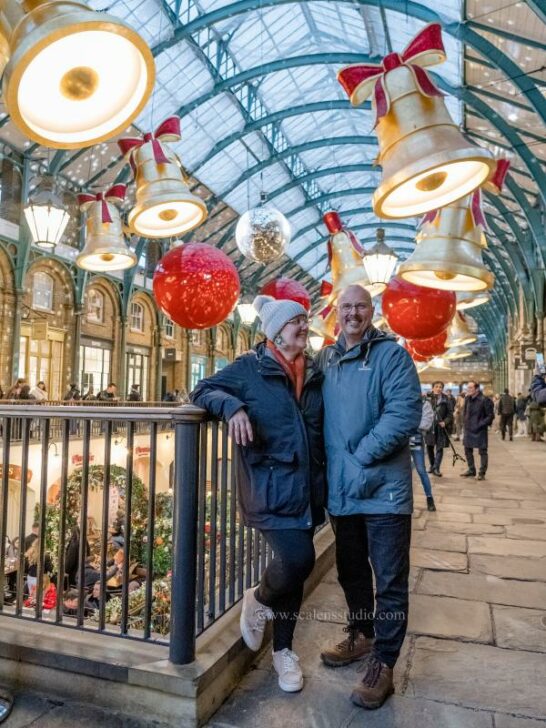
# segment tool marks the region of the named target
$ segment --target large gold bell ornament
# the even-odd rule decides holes
[[[335,307],[332,303],[333,285],[327,281],[322,281],[320,294],[321,300],[324,305],[319,312],[312,317],[309,322],[309,330],[315,334],[317,339],[321,337],[320,346],[318,341],[316,342],[317,350],[321,348],[323,344],[333,343],[336,337],[338,328],[337,319],[337,312]],[[311,339],[315,337],[311,335],[310,342],[313,348],[316,347]]]
[[[346,288],[351,285],[360,285],[368,290],[372,297],[380,294],[386,287],[382,284],[371,284],[363,264],[364,249],[354,234],[350,230],[345,228],[337,212],[329,211],[323,215],[323,220],[330,234],[327,245],[329,262],[333,281],[332,302],[336,300],[338,295]]]
[[[389,53],[380,64],[353,65],[343,68],[338,74],[338,79],[355,107],[372,95],[372,106],[376,114],[376,129],[379,145],[379,154],[377,161],[383,168],[382,180],[373,197],[373,208],[376,215],[385,218],[403,218],[419,215],[444,206],[467,195],[483,183],[495,165],[492,153],[466,141],[453,121],[445,105],[442,93],[435,85],[424,68],[446,61],[439,23],[434,23],[425,27],[410,43],[402,53]]]
[[[439,210],[427,213],[422,222],[420,230],[416,238],[417,245],[411,256],[400,266],[399,276],[417,285],[455,291],[475,293],[493,288],[495,278],[492,272],[486,269],[482,257],[482,251],[487,248],[485,233],[487,226],[481,203],[481,192],[478,188],[471,194]],[[495,162],[495,166],[490,176],[483,187],[492,193],[499,194],[510,164],[508,160],[502,159]],[[471,305],[479,305],[478,301]]]
[[[49,147],[76,148],[93,144],[109,138],[122,131],[142,110],[152,91],[155,78],[155,67],[152,52],[140,35],[120,19],[102,12],[95,12],[83,3],[65,0],[3,0],[0,16],[0,63],[6,66],[3,77],[3,97],[8,113],[22,133],[38,143]]]
[[[482,291],[478,292],[457,292],[457,303],[456,308],[460,311],[479,306],[488,302],[492,299],[490,295],[487,291]]]
[[[189,190],[188,181],[182,169],[179,158],[167,143],[180,140],[180,118],[173,116],[164,121],[153,133],[147,133],[142,137],[119,139],[118,145],[131,164],[136,179],[136,205],[129,213],[128,222],[130,230],[136,234],[150,238],[162,238],[181,235],[193,229],[205,221],[208,213],[205,203]]]
[[[85,270],[99,272],[108,272],[122,270],[133,267],[137,262],[136,254],[126,245],[123,233],[123,228],[119,210],[117,206],[124,200],[126,190],[125,185],[115,185],[106,192],[78,195],[78,202],[82,211],[87,213],[85,246],[76,259],[77,266]]]
[[[472,356],[473,353],[471,349],[464,346],[459,345],[451,348],[443,355],[443,358],[449,361],[459,360],[465,358]]]
[[[471,331],[463,314],[458,311],[456,311],[451,323],[448,328],[448,335],[445,345],[446,349],[450,349],[454,347],[460,347],[477,341],[477,335]]]

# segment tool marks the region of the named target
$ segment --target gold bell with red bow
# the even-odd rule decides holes
[[[379,145],[379,155],[377,159],[383,170],[382,180],[373,197],[374,213],[380,217],[397,219],[419,215],[444,206],[469,194],[483,183],[494,166],[493,155],[487,150],[469,143],[464,138],[448,112],[441,92],[436,86],[424,68],[446,61],[439,23],[432,23],[424,28],[410,43],[402,53],[389,53],[380,64],[362,64],[347,66],[338,73],[338,79],[355,107],[372,96],[372,107],[376,115],[376,129]]]
[[[87,213],[85,246],[76,259],[77,266],[87,271],[106,272],[122,270],[133,267],[137,262],[136,254],[126,245],[123,233],[123,228],[119,210],[117,206],[123,201],[126,191],[125,185],[119,184],[114,186],[105,192],[78,195],[78,202],[81,210]]]
[[[462,292],[475,292],[485,291],[493,287],[495,279],[494,274],[485,267],[482,256],[483,250],[487,248],[485,232],[487,225],[481,204],[481,191],[477,190],[471,194],[441,209],[427,214],[422,222],[420,230],[416,238],[417,245],[411,256],[400,265],[399,276],[412,283],[422,286]],[[494,171],[483,187],[494,193],[500,193],[509,165],[509,160],[502,159],[497,162]]]
[[[339,294],[350,285],[359,285],[369,291],[372,297],[378,295],[384,290],[385,286],[381,284],[370,284],[363,262],[364,249],[353,232],[345,228],[337,212],[329,211],[323,215],[323,220],[330,234],[327,245],[333,283],[332,302],[334,302]]]
[[[465,317],[461,312],[456,311],[454,316],[447,330],[448,332],[447,338],[445,344],[445,349],[452,349],[456,347],[461,347],[477,341],[477,335],[472,332],[469,327]]]
[[[208,214],[205,202],[190,191],[187,178],[176,154],[167,143],[180,140],[180,118],[170,117],[160,125],[155,132],[146,134],[141,138],[126,138],[118,140],[118,145],[123,153],[130,161],[136,179],[136,206],[129,212],[128,221],[130,230],[139,235],[150,238],[165,238],[184,234],[203,223]]]
[[[140,113],[151,94],[155,78],[155,67],[152,52],[142,37],[119,17],[93,10],[84,3],[73,0],[2,0],[0,18],[0,69],[4,70],[2,82],[3,100],[10,117],[22,133],[39,144],[66,149],[85,147],[110,138],[122,132]]]
[[[323,339],[322,345],[334,342],[337,334],[337,312],[335,307],[332,303],[333,285],[327,281],[322,281],[320,294],[321,300],[327,304],[316,314],[309,320],[309,329]]]

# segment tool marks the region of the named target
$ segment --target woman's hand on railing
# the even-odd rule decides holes
[[[234,438],[237,444],[245,446],[253,441],[253,432],[251,423],[249,417],[244,409],[239,409],[230,419],[228,425],[228,432],[230,437]]]

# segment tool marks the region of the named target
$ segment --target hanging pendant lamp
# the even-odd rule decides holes
[[[37,143],[50,147],[73,148],[88,146],[109,138],[124,130],[144,107],[153,89],[155,70],[152,52],[140,35],[120,19],[106,13],[94,11],[83,3],[70,0],[3,0],[0,24],[0,54],[7,63],[3,77],[3,96],[7,111],[21,132]]]
[[[457,292],[457,310],[461,311],[487,303],[491,300],[490,294],[486,291],[476,292],[478,293],[466,292]]]
[[[454,347],[463,346],[477,341],[478,336],[471,332],[465,319],[463,314],[457,311],[456,311],[451,323],[448,328],[448,334],[445,346],[448,350]]]
[[[389,53],[380,65],[372,64],[347,66],[338,73],[338,80],[345,90],[353,106],[359,106],[372,95],[372,107],[376,114],[376,128],[380,151],[377,161],[383,172],[382,180],[373,197],[373,208],[376,215],[386,218],[402,218],[416,216],[447,205],[469,194],[485,181],[494,165],[493,155],[487,150],[469,143],[464,138],[448,112],[442,94],[426,72],[425,68],[445,61],[447,57],[442,43],[441,26],[437,23],[432,23],[419,32],[402,53]]]
[[[133,267],[137,262],[136,254],[129,248],[125,242],[120,214],[117,205],[123,201],[126,190],[125,185],[115,185],[105,193],[87,194],[78,194],[78,200],[81,210],[87,213],[85,246],[76,259],[76,263],[79,268],[89,271],[102,272],[109,272],[123,270]]]
[[[32,243],[45,251],[52,252],[57,244],[59,244],[70,218],[59,196],[51,189],[40,189],[32,196],[24,210],[24,214],[31,234]],[[45,182],[42,186],[49,184]]]
[[[206,203],[190,191],[187,178],[183,172],[179,158],[167,143],[181,140],[180,118],[173,116],[164,121],[153,133],[147,133],[141,138],[123,138],[118,141],[118,146],[129,161],[134,172],[136,183],[136,205],[129,213],[128,222],[130,230],[136,234],[150,238],[163,238],[181,235],[195,228],[204,222],[208,214]]]
[[[369,280],[370,285],[379,286],[383,286],[383,291],[394,274],[398,261],[398,257],[390,247],[384,242],[385,230],[379,227],[376,232],[377,238],[377,243],[363,256],[363,264]]]

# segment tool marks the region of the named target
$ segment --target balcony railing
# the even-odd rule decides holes
[[[272,554],[260,535],[243,525],[236,506],[235,463],[239,452],[228,437],[226,424],[208,420],[203,411],[190,405],[150,406],[134,403],[112,406],[99,403],[44,405],[0,402],[0,423],[3,448],[0,483],[0,581],[0,613],[13,617],[128,638],[169,643],[171,660],[179,664],[194,660],[195,638],[239,600],[245,589],[257,583]]]

